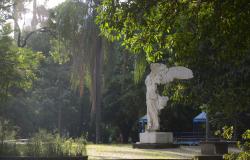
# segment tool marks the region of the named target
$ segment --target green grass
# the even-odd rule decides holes
[[[140,149],[134,149],[133,150],[132,145],[116,144],[88,144],[86,148],[87,154],[89,157],[89,159],[167,159],[184,158],[181,152],[177,150],[179,149],[160,150]]]

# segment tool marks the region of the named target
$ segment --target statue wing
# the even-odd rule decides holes
[[[189,79],[193,78],[193,74],[192,70],[189,69],[185,67],[179,66],[175,67],[168,68],[170,69],[168,71],[166,77],[168,81],[169,82],[170,82],[175,79]]]

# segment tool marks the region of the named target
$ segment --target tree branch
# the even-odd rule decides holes
[[[22,48],[26,46],[27,42],[27,41],[34,33],[39,32],[46,32],[55,37],[56,37],[56,33],[57,32],[53,31],[47,27],[44,27],[40,28],[30,32],[31,33],[28,33],[22,41],[22,44],[21,41],[21,32],[19,27],[18,40],[17,42],[18,46],[18,47],[22,47]]]

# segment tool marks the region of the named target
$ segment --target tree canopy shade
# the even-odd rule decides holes
[[[98,9],[98,15],[96,21],[100,28],[101,34],[112,41],[119,40],[127,49],[136,54],[144,53],[148,62],[164,62],[168,65],[182,65],[191,68],[194,72],[194,79],[188,84],[190,92],[187,98],[191,100],[198,105],[205,104],[209,105],[210,112],[214,113],[219,111],[234,124],[240,112],[249,112],[250,100],[249,102],[250,88],[250,84],[248,80],[250,77],[250,29],[250,4],[248,0],[235,1],[233,0],[223,1],[219,0],[201,1],[194,1],[180,0],[176,1],[156,0],[131,0],[124,2],[113,0],[104,0]],[[183,88],[178,82],[173,95],[177,95],[180,90],[177,86]]]
[[[45,58],[40,52],[35,52],[30,49],[26,48],[20,48],[15,44],[14,39],[10,36],[13,31],[10,24],[6,23],[8,20],[13,18],[12,10],[16,1],[8,0],[4,0],[0,2],[0,123],[3,134],[1,136],[1,140],[8,129],[11,129],[11,133],[15,130],[11,123],[6,116],[8,112],[8,106],[9,102],[14,98],[12,97],[17,97],[24,94],[26,91],[32,87],[33,82],[37,77],[37,71],[41,61]]]
[[[96,20],[100,27],[102,34],[110,40],[121,40],[123,45],[135,53],[143,51],[147,54],[147,60],[152,62],[160,60],[167,54],[171,58],[176,58],[184,56],[190,56],[196,53],[202,41],[208,41],[213,48],[220,51],[217,55],[220,59],[230,59],[232,55],[238,57],[236,53],[246,54],[249,41],[249,3],[247,0],[237,1],[222,1],[218,0],[206,1],[188,1],[184,0],[176,1],[154,0],[150,1],[142,0],[132,0],[125,2],[121,2],[113,0],[104,0],[99,8],[98,7],[99,14]]]

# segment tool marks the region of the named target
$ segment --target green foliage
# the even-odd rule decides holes
[[[15,45],[12,38],[9,36],[12,31],[9,23],[0,28],[0,118],[4,120],[5,118],[11,120],[12,124],[14,119],[7,118],[9,114],[12,114],[13,112],[8,113],[7,111],[10,103],[10,99],[15,98],[21,95],[31,88],[34,80],[36,80],[37,76],[37,71],[41,61],[45,58],[40,52],[34,52],[30,49],[26,48],[20,48]]]
[[[17,129],[16,127],[10,124],[10,122],[1,118],[0,121],[0,143],[3,144],[5,140],[10,140],[15,138],[16,137]]]
[[[159,0],[145,1],[133,0],[126,2],[119,2],[112,0],[104,0],[98,9],[98,14],[96,21],[100,28],[101,34],[111,41],[115,41],[119,40],[127,49],[136,54],[143,52],[148,62],[165,62],[168,66],[181,65],[192,69],[194,73],[194,77],[186,87],[189,92],[188,99],[196,103],[195,105],[206,104],[209,106],[208,112],[212,115],[211,119],[216,119],[214,115],[221,114],[223,118],[220,122],[220,127],[226,124],[234,124],[240,118],[243,113],[249,112],[249,105],[250,85],[248,80],[250,77],[250,69],[249,65],[250,35],[249,25],[250,19],[250,7],[247,0],[237,1],[222,1],[218,0],[206,1],[171,1]],[[179,101],[183,97],[182,91],[183,86],[176,82],[175,92],[173,93],[175,100]]]
[[[86,17],[88,15],[87,10],[88,12],[87,4],[81,2],[73,1],[66,1],[58,6],[53,10],[52,11],[50,17],[51,18],[49,22],[51,26],[56,28],[62,38],[62,40],[74,41],[76,43],[75,38],[80,37],[78,36],[82,34],[82,28],[83,30],[86,26]]]
[[[76,90],[80,87],[80,94],[83,90],[83,86],[87,85],[87,87],[91,88],[91,83],[84,83],[93,78],[91,74],[92,74],[93,70],[95,51],[95,39],[94,34],[91,33],[94,31],[92,24],[93,22],[92,16],[88,14],[88,7],[86,3],[78,1],[66,1],[55,8],[51,12],[50,17],[48,21],[49,26],[57,32],[57,37],[51,40],[52,49],[51,54],[55,61],[61,63],[61,64],[69,61],[73,62],[72,67],[72,74],[71,78],[72,88]]]
[[[36,78],[36,76],[35,72],[37,71],[38,67],[40,61],[44,59],[44,57],[40,52],[36,53],[29,49],[25,48],[18,48],[17,53],[17,59],[19,64],[18,66],[18,70],[22,73],[20,73],[22,77],[23,83],[20,83],[20,87],[23,88],[31,88],[33,80],[37,79]]]
[[[131,138],[135,142],[138,135],[138,129],[137,127],[138,119],[145,114],[145,94],[144,83],[138,80],[137,86],[134,82],[133,75],[134,75],[133,71],[135,56],[127,54],[119,45],[114,43],[112,53],[111,57],[107,57],[112,60],[112,63],[105,63],[104,78],[105,84],[103,90],[104,91],[103,98],[103,112],[104,138],[104,142],[117,141],[122,142],[118,140],[121,135],[123,139],[123,143],[128,143]],[[142,57],[140,60],[145,61]]]
[[[67,50],[64,45],[61,44],[63,43],[57,40],[51,40],[52,51],[50,53],[54,61],[60,64],[63,64],[69,61],[70,59],[70,57],[67,51]]]
[[[101,90],[102,74],[103,54],[102,39],[99,35],[99,30],[94,22],[94,18],[96,15],[96,10],[94,9],[97,3],[93,3],[92,1],[66,1],[55,8],[51,13],[49,23],[51,27],[57,31],[58,35],[56,40],[60,41],[61,43],[67,51],[71,58],[72,66],[73,70],[71,79],[73,88],[75,89],[79,88],[80,97],[82,97],[85,85],[89,85],[88,88],[90,88],[92,106],[91,111],[92,115],[91,117],[93,121],[95,117],[96,133],[96,141],[99,141],[100,133],[101,109],[100,111],[101,103]],[[58,53],[63,54],[59,50]],[[60,44],[58,48],[61,49]],[[56,57],[56,53],[54,56]],[[91,83],[84,83],[89,82]]]
[[[0,92],[0,100],[2,101],[4,100],[12,94],[10,90],[15,88],[24,89],[24,90],[30,88],[32,84],[33,80],[35,80],[36,76],[35,72],[37,69],[41,60],[44,58],[42,54],[38,52],[33,52],[32,50],[25,48],[19,48],[13,44],[13,40],[8,36],[11,32],[11,30],[10,25],[6,25],[1,29],[0,30],[0,55],[1,53],[0,62],[0,87],[1,85]]]
[[[53,135],[48,133],[44,130],[39,130],[39,132],[35,134],[34,135],[29,141],[27,145],[28,145],[27,149],[28,151],[28,155],[33,156],[49,156],[54,154],[59,155],[60,150],[57,152],[53,151],[50,143],[54,140],[55,137],[51,136]]]
[[[86,141],[83,137],[76,139],[68,138],[70,139],[64,138],[62,138],[57,134],[54,135],[49,133],[44,130],[39,130],[39,132],[34,135],[30,140],[28,144],[27,151],[27,155],[38,157],[41,156],[73,156],[86,155],[86,153],[85,146],[87,142]]]
[[[223,134],[222,134],[225,139],[232,139],[233,133],[233,126],[230,127],[226,126],[224,127],[223,128]]]
[[[49,56],[49,53],[51,49],[51,45],[50,40],[51,42],[51,36],[52,38],[50,31],[49,33],[45,32],[36,32],[32,34],[27,41],[27,42],[26,46],[36,52],[42,52],[44,56]]]
[[[61,135],[76,137],[81,135],[83,131],[87,131],[89,118],[89,100],[88,96],[89,94],[87,90],[84,96],[80,99],[76,92],[70,89],[70,78],[71,64],[67,63],[61,64],[55,63],[49,53],[50,49],[50,38],[48,34],[34,33],[31,39],[27,43],[27,47],[32,48],[33,51],[42,52],[43,60],[34,71],[36,78],[28,82],[33,82],[31,88],[21,89],[15,88],[10,90],[10,94],[6,103],[1,103],[1,113],[4,118],[9,120],[19,128],[18,137],[30,137],[33,133],[37,132],[39,128],[42,128],[52,132],[61,128]],[[16,83],[18,79],[13,79]],[[61,113],[61,120],[60,118],[59,113]],[[85,109],[81,109],[83,105]],[[62,124],[59,126],[58,122]],[[36,60],[34,58],[30,60]],[[33,63],[32,61],[28,63]]]
[[[143,77],[146,70],[146,66],[147,64],[144,54],[140,53],[142,54],[138,54],[135,58],[134,69],[134,79],[135,83],[139,83],[142,78]]]
[[[237,143],[238,147],[241,151],[238,153],[230,153],[223,156],[224,159],[229,160],[248,160],[250,157],[250,130],[248,129],[247,129],[242,136],[243,142],[240,142],[240,141]],[[224,133],[227,135],[229,133]],[[227,132],[227,130],[225,131]],[[226,136],[225,138],[227,138]]]
[[[234,131],[233,126],[224,126],[222,129],[222,131],[219,130],[215,132],[215,135],[220,135],[224,138],[228,140],[231,140],[233,136],[233,129]]]
[[[88,93],[87,90],[85,96],[81,99],[71,88],[70,79],[71,67],[71,63],[67,62],[68,63],[59,64],[55,62],[53,57],[48,53],[43,53],[48,56],[46,56],[45,60],[39,68],[39,75],[37,79],[34,83],[32,90],[30,90],[25,102],[30,108],[24,107],[31,111],[35,116],[31,122],[37,124],[34,130],[30,130],[30,132],[34,132],[38,128],[43,128],[49,131],[60,130],[61,134],[65,135],[69,134],[71,136],[80,136],[83,123],[88,124],[84,121],[88,121],[88,111],[89,101],[87,97]],[[82,105],[86,106],[86,113],[81,110]],[[84,119],[80,119],[82,114],[84,114]],[[43,35],[36,35],[39,37],[43,37]],[[62,124],[59,126],[58,121]],[[32,46],[32,42],[28,45]],[[83,104],[82,100],[84,99],[85,101]],[[59,118],[61,113],[61,119]],[[49,41],[49,39],[46,40]]]
[[[86,155],[86,144],[87,142],[85,138],[83,137],[78,138],[74,139],[70,138],[63,138],[61,137],[57,134],[51,134],[44,130],[39,130],[39,132],[34,134],[29,140],[27,144],[16,144],[16,142],[15,141],[11,142],[6,142],[1,149],[1,155],[10,156],[31,156],[35,157],[66,156],[79,156]]]
[[[17,152],[16,148],[14,144],[10,145],[8,145],[7,146],[6,141],[15,139],[16,137],[17,131],[17,127],[13,126],[9,121],[5,120],[2,118],[0,118],[0,155],[9,154],[16,154]]]
[[[51,11],[50,18],[48,22],[50,27],[56,31],[58,35],[57,38],[51,41],[52,49],[51,53],[56,60],[62,63],[69,60],[69,57],[76,55],[78,59],[74,59],[75,65],[80,65],[77,63],[84,62],[87,64],[87,58],[83,56],[91,53],[85,52],[91,48],[85,46],[91,45],[88,38],[90,38],[88,32],[86,32],[88,25],[89,19],[87,18],[88,14],[87,12],[88,10],[87,4],[80,2],[66,1]],[[85,45],[82,44],[87,44]]]
[[[249,9],[248,3],[246,0],[235,2],[230,1],[226,2],[215,0],[207,2],[191,1],[166,1],[162,0],[158,1],[143,1],[133,0],[129,2],[116,2],[112,0],[104,0],[98,10],[98,16],[96,20],[100,27],[102,34],[110,40],[122,40],[123,45],[127,48],[136,53],[140,52],[142,49],[146,54],[147,60],[155,62],[162,59],[163,54],[169,54],[170,57],[176,58],[196,55],[199,43],[202,41],[207,40],[211,41],[213,48],[220,49],[220,53],[217,56],[223,59],[229,58],[239,52],[241,52],[241,56],[246,54],[246,48],[249,44],[249,39],[246,35],[250,34],[248,29],[249,13],[244,11]],[[240,46],[230,45],[232,44],[236,44],[240,42]],[[228,47],[221,50],[224,45]]]

